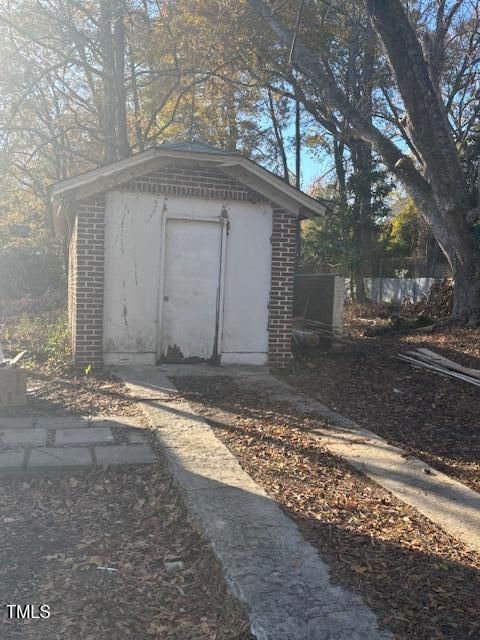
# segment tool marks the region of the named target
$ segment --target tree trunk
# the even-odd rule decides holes
[[[452,321],[463,325],[472,326],[478,326],[480,315],[480,267],[477,262],[476,268],[466,272],[457,269],[454,279],[455,284],[454,297],[454,302],[452,316]]]
[[[373,25],[384,45],[408,116],[411,138],[424,164],[424,171],[431,189],[430,202],[425,202],[424,194],[420,193],[407,182],[406,186],[450,263],[455,280],[455,297],[452,320],[458,323],[471,325],[480,323],[480,248],[474,239],[467,220],[478,204],[470,191],[451,132],[446,111],[439,92],[433,83],[420,45],[400,0],[366,0],[365,4]]]
[[[288,163],[282,134],[275,110],[275,108],[271,91],[268,88],[268,103],[269,113],[272,123],[278,150],[281,159],[283,171],[283,178],[288,184],[290,181]]]
[[[115,96],[115,71],[114,48],[112,30],[112,21],[113,17],[112,12],[111,0],[101,0],[100,8],[101,51],[103,66],[103,103],[102,124],[104,139],[104,164],[109,164],[117,159],[116,119]]]
[[[431,229],[450,263],[458,289],[459,301],[454,303],[453,321],[468,324],[480,324],[480,295],[479,284],[480,248],[473,238],[467,219],[469,215],[478,219],[478,202],[469,190],[452,134],[444,106],[428,72],[428,67],[414,30],[408,19],[401,0],[363,0],[375,30],[383,44],[408,116],[408,126],[412,141],[423,162],[423,174],[419,171],[410,158],[373,124],[337,85],[333,71],[327,62],[297,39],[291,55],[295,69],[306,78],[309,83],[323,95],[327,104],[341,112],[358,137],[372,144],[389,170],[401,180]],[[270,6],[263,0],[249,0],[250,5],[258,12],[281,43],[290,49],[293,35],[279,20]]]
[[[114,0],[113,25],[114,76],[116,118],[117,156],[121,159],[130,156],[130,147],[128,137],[127,112],[127,100],[125,82],[125,55],[126,51],[125,32],[125,26],[124,22],[126,11],[125,0]]]
[[[301,146],[302,142],[301,135],[301,113],[300,102],[297,96],[295,103],[295,187],[300,190],[301,186]]]

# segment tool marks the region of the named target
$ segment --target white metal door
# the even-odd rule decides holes
[[[219,328],[219,314],[221,301],[222,241],[223,226],[220,220],[213,221],[169,218],[166,222],[165,239],[164,276],[161,311],[161,359],[178,362],[195,359],[210,359],[216,355],[216,344]]]

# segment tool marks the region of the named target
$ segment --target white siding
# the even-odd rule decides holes
[[[218,218],[226,213],[229,223],[225,252],[223,330],[221,340],[221,362],[226,363],[264,364],[267,360],[268,344],[268,305],[270,296],[272,211],[270,205],[239,202],[223,203],[219,201],[112,191],[107,195],[105,241],[105,295],[104,330],[105,362],[111,364],[123,362],[153,364],[161,347],[156,337],[162,334],[157,318],[162,314],[163,280],[160,272],[162,261],[162,217]]]
[[[272,211],[270,206],[264,204],[254,205],[239,204],[231,207],[229,211],[229,232],[227,238],[222,351],[222,363],[242,363],[263,364],[267,361],[268,343],[268,307],[270,295],[271,273],[271,255]],[[257,354],[256,358],[250,354]]]
[[[113,191],[107,194],[105,222],[105,279],[104,302],[104,343],[106,364],[125,362],[135,364],[154,364],[156,357],[156,341],[160,263],[161,219],[165,196],[138,193],[122,193]]]

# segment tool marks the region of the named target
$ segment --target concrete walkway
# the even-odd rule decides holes
[[[318,428],[313,433],[319,437],[323,446],[334,454],[343,458],[352,466],[363,473],[404,502],[415,508],[426,517],[473,550],[480,552],[480,494],[415,457],[408,455],[401,449],[392,445],[375,433],[361,427],[356,423],[333,411],[321,403],[301,393],[286,383],[272,376],[266,371],[237,371],[231,371],[240,386],[265,392],[274,400],[291,404],[300,412],[321,415],[326,421],[329,428]]]
[[[312,432],[319,437],[323,446],[334,454],[343,458],[350,464],[403,501],[416,509],[426,517],[473,550],[480,552],[480,494],[415,457],[406,454],[399,448],[391,445],[378,435],[361,427],[351,420],[333,411],[321,403],[301,393],[283,381],[269,374],[266,369],[259,367],[226,367],[222,368],[187,365],[168,365],[168,374],[174,376],[232,376],[240,386],[253,391],[266,393],[274,401],[288,403],[301,414],[311,414],[320,416],[328,423],[328,428],[319,428]]]
[[[379,629],[375,615],[358,596],[330,582],[328,567],[311,545],[304,540],[297,527],[239,465],[236,459],[216,437],[207,423],[193,411],[188,403],[180,397],[167,375],[177,375],[177,370],[163,367],[127,367],[115,371],[126,382],[132,395],[142,399],[141,405],[157,433],[177,482],[184,492],[189,509],[210,541],[216,555],[222,564],[227,581],[233,594],[246,605],[253,633],[258,640],[388,640],[392,635]],[[225,370],[209,369],[209,373],[225,376]],[[195,376],[208,368],[201,366],[193,369]],[[180,375],[192,375],[188,368],[180,368]]]
[[[0,418],[0,474],[10,474],[40,471],[60,471],[92,468],[96,466],[113,465],[148,464],[154,462],[155,458],[144,434],[145,429],[138,419],[127,417],[99,417],[95,418],[71,417],[45,417],[35,418]]]

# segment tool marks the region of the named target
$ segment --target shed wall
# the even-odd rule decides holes
[[[162,236],[165,217],[220,218],[227,215],[228,221],[225,255],[223,326],[221,345],[221,361],[230,363],[241,362],[265,364],[268,356],[268,309],[270,294],[272,208],[268,203],[228,202],[191,198],[171,198],[157,194],[135,193],[112,191],[106,196],[105,240],[104,352],[106,364],[133,363],[153,364],[157,358],[161,329],[162,302],[159,297],[162,286]],[[193,249],[201,254],[203,247],[196,245]]]
[[[116,190],[136,194],[149,194],[154,197],[167,196],[164,203],[179,198],[197,198],[205,203],[226,205],[231,211],[231,205],[252,203],[273,210],[269,235],[269,245],[260,243],[254,253],[249,251],[258,238],[252,236],[244,251],[249,255],[248,264],[254,264],[254,260],[264,253],[272,257],[267,277],[271,280],[268,305],[268,363],[274,367],[283,367],[291,361],[291,333],[294,271],[296,258],[298,222],[295,215],[277,206],[271,205],[265,197],[222,173],[220,170],[206,169],[199,164],[198,168],[173,165],[169,170],[162,169],[123,184]],[[93,365],[96,369],[109,362],[109,353],[105,354],[106,343],[113,336],[112,323],[122,324],[121,317],[109,316],[109,322],[105,322],[104,288],[109,299],[116,297],[109,294],[110,276],[104,281],[104,258],[105,194],[99,194],[77,202],[76,234],[72,235],[69,277],[69,309],[73,340],[73,354],[75,366]],[[249,331],[250,322],[262,323],[259,313],[256,320],[241,314],[251,314],[243,304],[238,307],[237,324],[227,321],[225,329],[226,348],[234,349],[240,340],[238,329]],[[225,351],[222,361],[248,362],[260,364],[265,361],[266,352],[251,352]],[[132,362],[138,357],[140,362],[153,360],[153,352],[128,351],[128,355]],[[265,334],[262,329],[255,337],[249,348],[264,348]],[[257,272],[256,278],[266,277],[266,271]],[[103,337],[104,324],[109,324],[107,335]],[[115,261],[109,259],[109,273]],[[237,291],[238,299],[242,300],[241,292]],[[239,249],[232,246],[232,254]],[[115,360],[119,352],[113,352]],[[266,217],[260,225],[266,224]],[[259,237],[265,238],[262,231]]]
[[[104,306],[104,342],[105,362],[109,364],[122,362],[154,364],[156,360],[156,338],[160,268],[160,242],[162,230],[162,209],[165,197],[142,193],[124,193],[113,191],[106,195],[105,230],[105,283]]]

